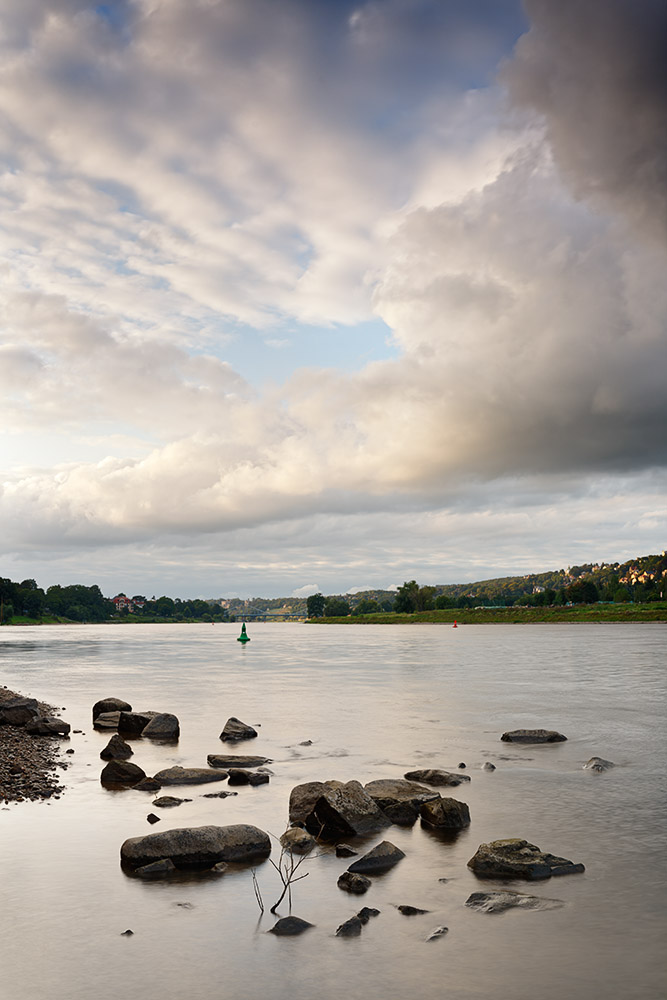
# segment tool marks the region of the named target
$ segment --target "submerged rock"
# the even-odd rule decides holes
[[[584,872],[584,864],[577,864],[565,859],[541,851],[540,848],[521,839],[506,839],[480,845],[476,853],[467,865],[480,877],[491,878],[524,878],[529,880],[544,879],[554,876]]]
[[[348,845],[343,843],[336,844],[335,851],[336,857],[342,858],[356,856],[358,855],[358,852]]]
[[[103,769],[100,776],[102,784],[110,786],[133,786],[137,784],[146,777],[145,773],[139,766],[128,761],[117,760],[113,759]]]
[[[356,915],[360,921],[364,924],[368,923],[370,918],[380,915],[381,911],[375,908],[367,907],[363,907]]]
[[[583,765],[583,769],[589,769],[599,773],[615,767],[615,763],[596,756],[591,758]]]
[[[176,868],[174,864],[170,859],[166,858],[140,867],[134,870],[133,874],[143,878],[156,878],[168,876],[176,872]]]
[[[484,762],[481,769],[485,771],[487,771],[492,772],[496,770],[496,766],[492,763],[487,761],[488,762]]]
[[[408,916],[421,915],[426,914],[430,912],[429,910],[423,909],[407,904],[403,904],[397,906],[398,911],[404,915]]]
[[[549,743],[566,741],[567,737],[556,731],[541,729],[517,729],[519,730],[509,731],[502,734],[501,740],[507,742],[531,743],[535,744],[540,743]]]
[[[439,796],[436,800],[425,803],[422,807],[420,813],[422,821],[426,825],[434,828],[456,830],[462,829],[470,825],[470,816],[468,804],[452,798]]]
[[[256,786],[270,782],[270,775],[264,771],[254,771],[238,768],[230,768],[228,773],[230,785],[247,785]]]
[[[155,774],[155,780],[162,785],[195,784],[225,780],[227,776],[226,772],[209,768],[185,768],[179,765],[174,766],[160,771]]]
[[[388,841],[383,841],[353,864],[349,866],[348,872],[356,874],[378,874],[389,870],[405,857],[404,852]]]
[[[314,925],[299,917],[290,915],[279,919],[273,927],[269,929],[269,933],[272,933],[278,936],[294,936],[300,934],[314,926]]]
[[[162,796],[153,800],[152,804],[157,807],[166,808],[173,808],[187,802],[193,801],[190,799],[186,799],[170,796]]]
[[[100,753],[100,758],[104,760],[118,760],[127,759],[133,755],[133,751],[129,744],[124,741],[118,734],[114,734],[109,741],[106,747]]]
[[[360,874],[355,874],[348,871],[341,874],[337,881],[337,886],[343,890],[355,894],[364,894],[372,885],[371,880],[365,876]]]
[[[92,717],[93,723],[101,714],[124,711],[131,712],[132,706],[124,700],[112,697],[103,699],[95,703],[92,709]]]
[[[457,786],[463,783],[471,781],[470,776],[437,769],[424,769],[407,772],[404,776],[405,778],[411,780],[434,786]]]
[[[360,936],[363,925],[363,923],[356,914],[339,926],[336,931],[336,936],[349,937]]]
[[[208,766],[219,768],[252,768],[260,766],[264,764],[272,763],[271,759],[264,757],[239,754],[212,754],[207,757]]]
[[[390,820],[398,825],[411,825],[416,821],[420,808],[424,803],[439,797],[438,793],[416,782],[403,779],[379,779],[367,783],[364,787],[366,791]]]
[[[233,742],[257,737],[258,733],[253,727],[240,721],[235,717],[230,717],[227,721],[220,736],[221,741]]]
[[[267,833],[251,825],[238,824],[223,827],[211,826],[170,830],[126,840],[121,847],[121,863],[126,867],[135,869],[166,858],[170,859],[177,868],[212,866],[218,862],[243,861],[267,858],[271,851],[270,839]]]
[[[442,937],[448,933],[448,926],[440,926],[435,928],[429,933],[425,939],[427,942],[438,939]]]
[[[286,850],[294,854],[304,855],[309,853],[317,846],[314,838],[305,830],[295,827],[293,827],[284,832],[280,838],[280,844]]]
[[[548,910],[558,908],[564,905],[563,901],[554,899],[548,899],[520,893],[508,890],[485,892],[475,892],[470,895],[465,904],[469,908],[486,913],[500,913],[512,908]]]
[[[134,786],[134,790],[149,792],[159,791],[162,784],[153,777],[146,776]]]

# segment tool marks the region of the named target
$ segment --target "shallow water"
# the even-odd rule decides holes
[[[4,628],[0,633],[0,683],[60,706],[73,729],[65,795],[58,801],[18,804],[0,810],[0,877],[2,881],[0,996],[33,1000],[112,1000],[119,996],[181,1000],[361,997],[439,999],[550,1000],[653,1000],[667,995],[663,942],[667,931],[665,837],[667,815],[665,718],[667,626],[332,626],[256,623],[248,629],[253,641],[244,648],[235,641],[239,625],[107,626]],[[256,869],[267,912],[261,920],[248,867],[217,877],[188,876],[175,883],[146,883],[124,876],[119,865],[119,847],[125,838],[179,826],[250,822],[279,837],[286,825],[289,790],[306,780],[396,777],[415,767],[454,768],[464,761],[472,780],[450,792],[470,805],[472,826],[448,842],[416,826],[412,830],[395,827],[361,845],[366,849],[385,837],[406,851],[404,860],[360,898],[337,890],[336,879],[349,863],[329,851],[304,863],[309,876],[295,886],[292,912],[317,925],[300,938],[280,939],[265,933],[275,920],[267,910],[280,894],[277,877],[267,862]],[[230,714],[260,726],[258,738],[240,746],[273,759],[271,783],[223,800],[201,797],[226,785],[177,786],[172,793],[193,800],[173,810],[153,809],[151,793],[105,791],[99,783],[100,751],[110,736],[92,730],[90,710],[96,699],[109,696],[125,697],[136,708],[175,712],[182,723],[177,747],[134,741],[134,760],[149,774],[168,765],[205,766],[207,754],[231,750],[217,738]],[[463,906],[470,892],[503,884],[478,880],[465,865],[480,842],[522,836],[542,848],[586,865],[586,874],[509,887],[564,901],[561,909],[482,915]],[[564,731],[569,741],[549,746],[516,746],[499,742],[504,729],[539,726]],[[382,910],[356,940],[336,939],[335,928],[364,904]],[[582,771],[582,765],[594,753],[618,764],[607,774]],[[431,911],[407,918],[394,907],[405,902]],[[442,923],[450,928],[445,938],[425,943],[428,932]],[[480,770],[486,759],[498,765],[495,773]],[[152,810],[162,817],[154,827],[145,821]]]

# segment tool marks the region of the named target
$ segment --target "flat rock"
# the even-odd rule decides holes
[[[108,713],[124,711],[128,712],[132,712],[132,706],[127,702],[121,699],[111,697],[99,700],[94,705],[92,711],[92,717],[93,723],[102,713]]]
[[[269,783],[270,779],[270,775],[266,772],[262,771],[254,771],[238,768],[230,768],[228,773],[229,777],[228,785],[249,785],[254,786]]]
[[[420,813],[422,821],[426,825],[434,828],[456,830],[462,829],[470,825],[470,815],[468,805],[456,799],[447,797],[439,797],[438,799],[425,803],[422,807]]]
[[[133,755],[133,751],[130,745],[124,741],[117,733],[112,736],[107,745],[100,753],[100,758],[104,760],[118,760],[127,759]]]
[[[541,729],[517,729],[519,730],[509,731],[502,734],[501,740],[507,742],[513,742],[534,744],[541,743],[550,743],[566,741],[567,737],[557,731]]]
[[[0,708],[0,724],[15,726],[19,727],[31,722],[39,716],[39,708],[37,700],[32,698],[27,698],[18,697],[11,698],[3,702]]]
[[[172,796],[162,796],[152,801],[152,804],[157,807],[166,808],[171,808],[176,807],[186,802],[193,801],[190,799],[184,799]]]
[[[423,909],[407,904],[403,904],[397,906],[398,911],[402,914],[408,916],[420,915],[429,913],[430,911]]]
[[[109,786],[133,786],[139,783],[141,780],[146,778],[145,772],[137,765],[131,762],[116,759],[109,761],[103,769],[100,776],[101,783]]]
[[[272,763],[271,759],[265,757],[239,754],[212,754],[207,756],[207,761],[210,767],[230,769],[228,768],[253,768]]]
[[[120,718],[120,711],[112,711],[99,714],[95,719],[93,723],[94,728],[98,730],[117,730]]]
[[[177,868],[210,867],[220,862],[241,862],[268,857],[271,851],[270,839],[267,833],[251,825],[239,824],[222,827],[209,826],[168,830],[126,840],[121,847],[121,864],[133,870],[166,858],[170,859]]]
[[[68,736],[71,729],[70,724],[61,719],[54,716],[39,716],[25,724],[25,730],[29,735],[58,736]]]
[[[391,822],[357,780],[345,783],[335,782],[326,782],[324,789],[305,819],[306,827],[314,836],[328,840],[337,840],[359,835],[363,836],[375,833],[387,827]]]
[[[504,912],[509,909],[516,908],[535,910],[546,910],[558,908],[564,905],[563,901],[554,899],[548,899],[506,890],[486,892],[473,892],[466,901],[466,906],[480,912],[489,913],[497,913]]]
[[[279,936],[294,936],[300,934],[314,926],[314,925],[299,917],[290,915],[279,919],[269,932]]]
[[[341,874],[337,881],[337,886],[343,890],[355,894],[364,894],[371,886],[371,880],[365,876],[360,874],[355,874],[348,871]]]
[[[176,764],[175,766],[157,772],[154,777],[162,785],[195,784],[225,780],[227,774],[219,770],[208,768],[185,768]]]
[[[439,793],[416,782],[403,779],[378,779],[368,783],[363,787],[390,820],[399,825],[412,825],[416,820],[422,805],[430,800],[439,798]]]
[[[307,831],[296,827],[293,827],[284,832],[280,838],[280,843],[283,848],[293,854],[305,855],[311,852],[316,846],[316,841]]]
[[[432,769],[428,769],[416,770],[408,772],[404,775],[406,779],[434,786],[457,786],[463,783],[471,780],[469,776],[458,773],[454,773],[438,769]]]
[[[235,717],[230,717],[227,721],[220,736],[221,741],[233,742],[257,737],[258,733],[253,727],[240,721]]]
[[[468,864],[476,875],[487,878],[524,878],[530,880],[544,879],[554,876],[584,872],[585,866],[541,851],[540,848],[521,839],[507,839],[482,844]]]
[[[347,872],[366,875],[382,873],[394,867],[405,856],[404,852],[388,841],[383,841],[349,867]]]
[[[357,915],[354,915],[338,927],[336,931],[336,936],[345,937],[352,937],[359,936],[362,930],[363,924]]]
[[[134,870],[133,874],[139,877],[148,879],[168,876],[176,872],[176,867],[170,859],[165,858],[140,867]]]
[[[153,717],[141,732],[142,737],[167,740],[177,740],[180,734],[180,726],[179,721],[176,715],[169,713],[160,713]]]
[[[583,765],[583,769],[588,769],[599,773],[615,767],[614,763],[597,756],[593,756]]]

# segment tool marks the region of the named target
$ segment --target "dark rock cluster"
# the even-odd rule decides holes
[[[5,803],[57,798],[64,789],[58,771],[67,767],[67,763],[60,758],[60,739],[69,733],[70,726],[53,715],[54,709],[33,699],[25,698],[6,688],[0,688],[0,801]]]

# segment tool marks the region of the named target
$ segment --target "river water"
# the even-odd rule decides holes
[[[239,625],[107,626],[5,628],[0,631],[0,683],[62,707],[73,729],[65,793],[59,801],[15,804],[0,810],[0,997],[24,1000],[135,1000],[219,1000],[372,998],[534,1000],[662,1000],[667,994],[664,948],[667,926],[666,666],[667,625],[448,626],[319,626],[268,623],[249,626],[252,640],[245,648],[235,641]],[[261,918],[248,867],[217,876],[185,876],[175,882],[143,882],[122,874],[118,848],[126,838],[173,827],[251,823],[278,837],[286,827],[289,790],[307,780],[395,778],[416,767],[454,768],[465,761],[471,782],[443,791],[470,804],[471,827],[449,842],[416,827],[395,827],[361,845],[364,851],[386,836],[407,856],[360,898],[337,889],[336,879],[349,863],[328,850],[303,864],[309,875],[294,887],[292,912],[316,925],[300,938],[279,938],[267,933],[275,919],[267,912],[280,893],[277,876],[266,861],[256,874],[267,911]],[[109,738],[91,727],[91,705],[109,695],[126,699],[137,709],[174,712],[181,721],[181,739],[175,748],[136,739],[134,760],[149,774],[169,765],[206,766],[206,754],[231,751],[218,737],[229,715],[260,726],[258,738],[240,746],[273,759],[271,783],[222,800],[202,797],[225,784],[164,789],[192,801],[172,810],[155,809],[152,794],[102,789],[100,751]],[[482,914],[463,906],[470,892],[503,886],[478,880],[465,865],[481,842],[517,836],[586,866],[586,873],[508,887],[563,901],[561,909]],[[504,729],[551,727],[569,736],[563,744],[519,747],[499,742]],[[335,938],[335,928],[364,904],[382,910],[357,939]],[[593,754],[612,760],[618,766],[602,775],[581,769]],[[425,915],[406,917],[395,908],[401,903],[428,909]],[[442,924],[448,935],[426,943],[427,933]],[[162,815],[156,827],[145,821],[149,811]],[[486,760],[497,764],[493,773],[480,769]]]

